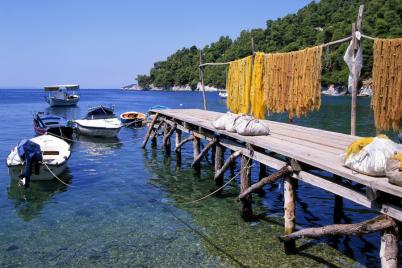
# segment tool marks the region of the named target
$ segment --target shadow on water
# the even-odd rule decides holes
[[[70,187],[55,179],[47,181],[32,181],[30,186],[27,190],[22,188],[18,185],[18,181],[14,179],[10,179],[8,190],[8,198],[13,201],[16,212],[19,217],[25,221],[29,221],[41,215],[41,211],[45,205],[52,201],[53,198],[59,193],[67,191]],[[67,169],[60,175],[60,179],[64,181],[66,184],[70,184],[72,177],[67,166]]]

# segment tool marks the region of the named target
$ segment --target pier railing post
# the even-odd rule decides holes
[[[284,232],[286,235],[295,232],[295,218],[296,220],[295,213],[296,198],[295,185],[295,179],[289,175],[286,175],[284,178]],[[295,241],[291,240],[284,243],[285,251],[286,254],[294,254],[296,250]]]
[[[215,154],[214,152],[215,158],[215,174],[222,168],[224,161],[224,147],[218,142],[215,146]],[[223,186],[223,182],[224,178],[223,174],[219,175],[221,176],[215,177],[215,184],[217,188],[219,188]]]
[[[200,153],[200,138],[195,136],[194,135],[193,144],[193,157],[195,161]],[[199,174],[200,171],[200,163],[196,163],[193,167]]]
[[[247,157],[243,155],[241,157],[241,167],[240,178],[241,182],[240,189],[240,193],[242,193],[248,189],[251,185],[251,172],[250,165],[251,160]],[[249,220],[252,216],[252,195],[248,195],[245,199],[241,199],[241,215],[245,220]]]

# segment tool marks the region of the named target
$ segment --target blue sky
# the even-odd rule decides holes
[[[260,1],[217,0],[187,1],[172,0],[168,1],[100,0],[34,0],[0,0],[0,88],[39,88],[45,85],[65,83],[79,83],[82,88],[118,88],[125,84],[133,83],[137,74],[148,73],[154,62],[164,59],[178,49],[194,45],[202,47],[216,40],[223,34],[235,38],[242,29],[263,28],[267,19],[275,19],[296,11],[311,1],[302,0]]]

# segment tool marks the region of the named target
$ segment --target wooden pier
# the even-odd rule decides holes
[[[193,142],[193,149],[194,161],[192,165],[196,170],[200,171],[200,162],[207,153],[209,149],[213,149],[215,172],[214,182],[217,188],[223,185],[223,172],[232,165],[236,158],[241,157],[240,187],[241,215],[246,219],[252,216],[252,193],[261,194],[262,186],[284,177],[284,215],[285,221],[283,241],[285,246],[285,252],[291,254],[295,252],[295,239],[302,237],[309,237],[314,238],[327,235],[360,235],[372,232],[381,231],[381,247],[380,254],[382,267],[398,267],[398,256],[399,236],[397,222],[402,221],[402,208],[401,204],[402,188],[388,183],[388,179],[384,177],[372,177],[357,173],[343,166],[340,159],[346,148],[358,137],[322,130],[265,120],[263,122],[270,128],[270,134],[266,136],[242,136],[238,134],[216,129],[212,126],[212,122],[223,114],[216,112],[193,109],[178,109],[174,110],[154,110],[150,112],[156,115],[149,128],[143,144],[145,148],[149,137],[155,145],[155,130],[164,129],[163,146],[167,154],[171,152],[170,137],[176,132],[175,152],[181,160],[180,147],[187,142]],[[302,181],[330,192],[373,210],[382,215],[366,222],[351,224],[334,225],[321,228],[312,228],[296,231],[295,196],[298,179]],[[260,163],[260,177],[257,183],[251,185],[250,161],[256,161]],[[265,177],[265,165],[279,171],[269,176]],[[232,150],[232,154],[225,162],[224,155],[224,149]],[[328,171],[334,177],[320,176],[318,171]],[[205,140],[208,144],[200,151],[200,141]],[[188,133],[189,137],[182,139],[182,133]]]

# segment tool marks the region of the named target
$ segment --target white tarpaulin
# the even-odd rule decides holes
[[[355,71],[358,77],[359,76],[363,65],[362,54],[362,49],[360,46],[356,54],[356,56],[354,56],[354,52],[352,42],[351,42],[348,47],[343,58],[347,65],[349,69],[348,85],[348,89],[349,93],[351,93],[353,81],[353,76]]]

